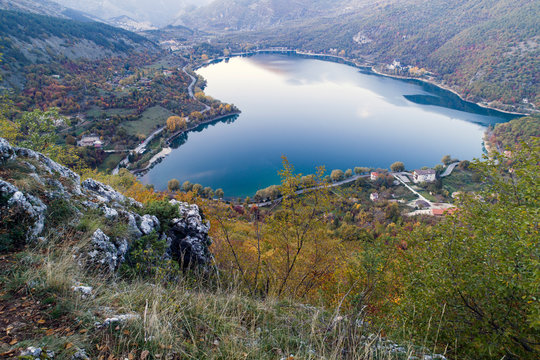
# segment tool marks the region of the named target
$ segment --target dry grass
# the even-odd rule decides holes
[[[127,280],[118,278],[106,278],[88,274],[78,266],[71,247],[52,242],[46,247],[41,247],[18,256],[31,259],[32,266],[21,265],[11,270],[16,276],[2,281],[9,283],[10,293],[14,294],[31,284],[33,296],[45,298],[53,296],[64,303],[79,332],[52,340],[48,337],[28,339],[22,344],[49,347],[56,351],[59,359],[70,357],[76,348],[85,348],[91,357],[137,358],[148,350],[149,358],[182,359],[389,359],[407,358],[379,348],[381,339],[375,336],[368,338],[353,316],[341,316],[318,308],[276,299],[256,299],[245,296],[235,282],[224,284],[201,275],[186,275],[167,282],[150,279]],[[95,323],[118,314],[135,314],[140,316],[121,324],[115,324],[107,328],[96,328]],[[84,298],[72,291],[71,287],[78,284],[93,286],[93,297]]]

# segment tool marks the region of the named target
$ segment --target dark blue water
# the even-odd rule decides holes
[[[346,65],[290,56],[259,55],[248,58],[236,58],[201,68],[198,72],[208,80],[206,94],[235,105],[243,111],[240,116],[200,127],[177,141],[175,151],[143,177],[143,182],[153,184],[159,189],[165,189],[168,180],[175,178],[182,182],[186,180],[215,188],[223,188],[227,197],[252,196],[257,190],[280,182],[277,172],[281,167],[281,156],[285,155],[300,173],[314,173],[317,166],[324,165],[328,171],[339,168],[344,170],[358,166],[388,168],[394,161],[403,161],[408,169],[437,165],[445,154],[462,159],[471,159],[482,155],[482,135],[488,125],[508,121],[512,116],[482,108],[460,100],[456,95],[433,86],[416,81],[403,81],[375,75]]]

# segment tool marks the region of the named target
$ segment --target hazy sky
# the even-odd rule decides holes
[[[115,17],[122,15],[126,15],[140,21],[149,21],[156,25],[165,25],[173,21],[186,7],[201,6],[209,3],[213,0],[53,0],[67,7],[86,12],[104,19]]]

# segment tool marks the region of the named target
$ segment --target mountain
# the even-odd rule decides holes
[[[155,26],[163,26],[168,24],[174,20],[178,15],[202,5],[208,4],[211,0],[87,0],[83,1],[77,0],[55,0],[59,3],[70,8],[85,12],[106,20],[122,16],[126,16],[138,22],[148,22]]]
[[[408,0],[366,1],[361,0],[315,1],[299,0],[292,2],[280,0],[217,0],[211,4],[181,17],[175,21],[191,27],[226,35],[226,40],[231,43],[249,42],[263,46],[283,46],[325,52],[331,49],[343,50],[346,56],[366,60],[376,64],[388,64],[398,59],[402,64],[424,68],[434,73],[439,82],[460,92],[466,99],[477,102],[485,102],[498,107],[511,104],[511,109],[525,108],[531,110],[530,104],[540,107],[538,60],[540,56],[540,2],[524,0]]]
[[[138,32],[153,30],[157,30],[158,29],[149,22],[141,22],[131,18],[125,15],[120,16],[108,19],[107,22],[112,25],[129,31]]]
[[[290,21],[301,20],[306,20],[325,15],[329,13],[337,14],[347,10],[352,0],[297,0],[293,1],[285,0],[216,0],[206,6],[201,7],[187,14],[182,15],[174,21],[176,25],[180,24],[205,30],[258,30],[285,24]]]
[[[55,17],[80,21],[100,21],[99,19],[86,13],[62,6],[56,2],[45,0],[19,0],[15,1],[11,0],[0,0],[0,9],[24,12],[37,14]]]
[[[0,77],[11,87],[20,88],[24,77],[24,67],[31,64],[46,63],[67,59],[71,60],[84,59],[102,59],[107,57],[122,56],[132,52],[156,53],[160,50],[154,43],[141,36],[134,33],[95,21],[77,21],[68,19],[7,10],[0,10],[0,32],[2,36],[0,40],[0,46],[2,50],[2,67],[0,67]]]

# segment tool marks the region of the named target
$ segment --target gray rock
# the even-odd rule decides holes
[[[100,202],[107,203],[113,202],[122,203],[126,202],[126,197],[113,189],[113,188],[107,185],[101,183],[93,179],[87,179],[80,184],[86,190],[90,191]]]
[[[172,258],[179,262],[182,267],[185,268],[196,266],[206,266],[211,262],[212,258],[209,248],[211,244],[211,240],[208,234],[210,227],[209,223],[205,221],[197,205],[192,205],[172,200],[172,204],[178,205],[180,217],[173,219],[170,230],[167,235],[172,239],[171,245],[169,250]]]
[[[79,349],[72,355],[71,360],[90,360],[90,357],[87,355],[85,350],[83,349]]]
[[[85,257],[88,267],[101,269],[107,272],[114,273],[118,268],[120,264],[124,262],[128,248],[128,244],[125,239],[115,242],[112,241],[101,229],[97,229],[92,236],[89,250]]]
[[[10,208],[14,208],[23,213],[33,220],[33,224],[27,234],[27,240],[31,240],[37,237],[44,229],[45,214],[47,207],[40,199],[29,194],[26,195],[15,186],[1,179],[0,180],[0,193],[3,197],[8,198],[7,205]]]
[[[16,158],[16,155],[14,150],[8,142],[8,141],[3,138],[0,138],[0,164]]]
[[[114,219],[118,217],[118,212],[116,209],[108,207],[109,206],[103,205],[102,211],[103,211],[105,217],[110,220]]]
[[[35,347],[31,346],[21,352],[20,357],[30,357],[36,360],[49,359],[53,359],[55,355],[54,351],[46,350],[41,349],[43,348]]]
[[[121,314],[123,315],[119,315],[105,319],[103,323],[97,323],[96,325],[98,328],[107,327],[113,324],[124,323],[128,321],[136,319],[140,319],[140,315],[136,314]]]
[[[154,216],[146,214],[146,215],[142,216],[140,225],[139,227],[141,231],[144,235],[148,235],[154,231],[159,231],[160,225],[159,221],[156,216]]]
[[[138,226],[137,227],[137,222],[136,217],[141,217],[139,216],[129,212],[125,212],[126,215],[127,213],[128,221],[128,229],[130,233],[131,236],[135,238],[139,238],[143,235]]]
[[[89,286],[84,286],[80,285],[82,286],[72,286],[72,291],[74,291],[76,293],[80,293],[83,298],[86,297],[91,296],[92,294],[93,288]]]

